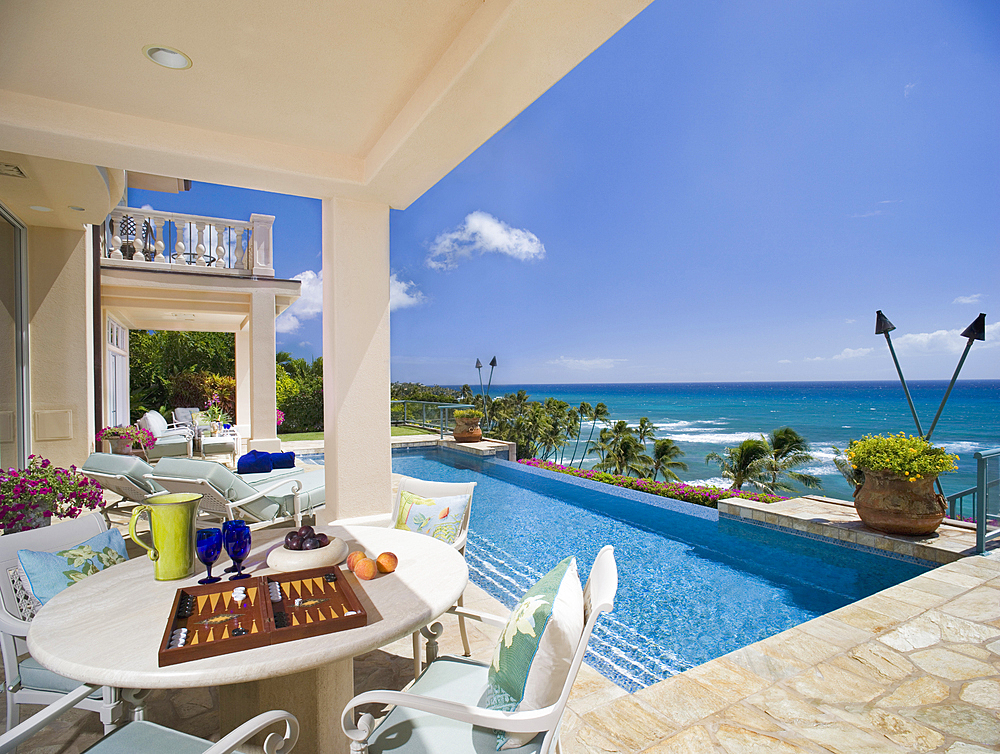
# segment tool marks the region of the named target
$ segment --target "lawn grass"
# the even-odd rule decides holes
[[[323,440],[324,436],[324,432],[305,432],[301,433],[279,434],[278,439],[285,442],[290,441],[304,441]],[[402,436],[415,435],[436,434],[435,432],[407,426],[391,426],[391,432],[392,436]]]
[[[422,435],[436,434],[438,433],[426,430],[407,426],[391,426],[391,435],[394,436]]]

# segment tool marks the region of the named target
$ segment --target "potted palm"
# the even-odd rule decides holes
[[[479,425],[483,413],[476,409],[460,409],[455,411],[453,415],[455,422],[455,426],[453,434],[456,442],[464,443],[477,442],[482,439],[482,431]]]
[[[855,505],[862,522],[873,529],[891,534],[922,535],[933,533],[943,520],[947,507],[943,497],[934,490],[934,482],[939,474],[955,470],[958,457],[947,453],[943,448],[934,446],[922,437],[908,436],[901,432],[895,435],[868,435],[859,440],[852,440],[846,452],[852,468],[863,472],[864,482],[854,493]]]
[[[0,469],[0,527],[6,533],[22,531],[48,524],[52,516],[75,518],[85,511],[104,507],[103,490],[99,485],[72,466],[68,470],[54,465],[48,460],[32,454],[25,469]]]

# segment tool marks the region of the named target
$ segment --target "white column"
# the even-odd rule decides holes
[[[250,318],[247,317],[235,334],[236,419],[236,423],[240,428],[241,436],[249,437],[251,421],[251,389]]]
[[[275,298],[273,292],[260,290],[251,294],[251,308],[249,320],[249,361],[251,438],[247,448],[275,452],[282,450],[276,435],[275,340]]]
[[[273,263],[273,230],[274,216],[255,214],[251,214],[251,223],[253,227],[252,236],[252,256],[249,267],[255,276],[274,276]]]
[[[326,506],[316,517],[321,525],[336,519],[390,513],[391,457],[389,438],[389,346],[389,206],[337,198],[323,201],[323,351]]]

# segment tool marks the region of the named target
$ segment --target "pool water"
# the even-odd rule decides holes
[[[602,491],[589,483],[503,461],[486,460],[443,449],[393,450],[393,472],[435,481],[476,481],[467,554],[472,580],[511,608],[531,584],[568,554],[576,555],[584,581],[597,552],[606,544],[614,544],[619,573],[619,587],[614,612],[602,618],[591,639],[588,663],[631,692],[767,637],[925,572],[930,567],[719,517],[715,510],[629,491],[627,497]]]

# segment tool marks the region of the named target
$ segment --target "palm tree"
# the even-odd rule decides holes
[[[652,459],[644,453],[644,447],[636,437],[633,430],[625,420],[618,420],[612,427],[608,433],[608,438],[606,442],[607,450],[602,461],[595,467],[616,474],[629,476],[634,472],[641,478],[652,465]]]
[[[610,415],[607,406],[603,402],[599,402],[593,409],[589,417],[592,423],[591,430],[588,439],[588,448],[591,447],[594,429],[599,422],[607,425]],[[587,454],[585,451],[578,463],[578,468],[582,468],[583,461]]]
[[[813,475],[793,471],[794,467],[814,461],[814,457],[809,452],[808,442],[791,427],[783,427],[773,431],[766,440],[769,446],[769,456],[766,463],[767,471],[770,476],[769,492],[778,491],[791,491],[795,488],[787,481],[781,478],[786,476],[791,480],[797,482],[807,488],[815,489],[822,487],[819,478]]]
[[[595,464],[595,468],[601,467],[604,463],[610,450],[611,430],[605,427],[601,429],[597,441],[589,442],[587,452],[593,452],[598,455],[599,461]]]
[[[723,477],[732,480],[731,490],[741,490],[743,485],[748,482],[760,487],[766,487],[769,480],[766,464],[770,454],[770,447],[764,440],[751,438],[742,442],[734,448],[726,448],[722,455],[715,452],[709,453],[706,457],[706,463],[714,462],[718,464]]]
[[[845,480],[856,490],[860,488],[864,483],[864,472],[860,469],[854,466],[847,457],[845,452],[836,446],[832,446],[835,454],[834,463]]]
[[[636,433],[639,441],[643,446],[645,453],[646,440],[655,439],[656,427],[647,417],[641,417]]]
[[[665,481],[680,481],[679,477],[674,470],[688,471],[688,465],[679,459],[685,453],[670,439],[655,440],[653,459],[653,478],[654,482],[658,473],[662,472]]]
[[[582,424],[585,420],[589,421],[592,420],[593,407],[587,402],[581,402],[578,411],[578,420],[579,422],[577,430],[576,441],[570,465],[574,464],[576,454],[579,444],[580,435],[582,434]]]

